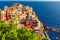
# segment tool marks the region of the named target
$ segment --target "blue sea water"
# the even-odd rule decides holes
[[[33,10],[36,12],[36,14],[38,16],[39,19],[43,24],[47,25],[48,27],[53,27],[54,28],[60,29],[60,2],[26,2],[26,1],[24,2],[24,1],[2,1],[0,2],[0,9],[4,9],[5,4],[6,6],[11,6],[13,3],[20,3],[26,6],[29,6],[33,8]],[[50,36],[51,40],[55,40],[55,39],[52,39],[52,36],[54,36],[52,31],[51,31],[48,32],[49,35]],[[60,34],[57,33],[54,33],[54,34],[58,34],[58,35],[55,35],[58,36],[60,38],[60,36],[58,36],[58,35],[60,35]],[[50,34],[50,33],[52,33]],[[52,36],[51,36],[52,35]]]
[[[48,35],[51,40],[60,40],[60,34],[52,31],[50,30],[44,30],[46,31]]]

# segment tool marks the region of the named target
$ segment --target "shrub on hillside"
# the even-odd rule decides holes
[[[9,23],[8,23],[5,21],[0,21],[0,40],[38,40],[38,38],[36,34],[30,30],[26,29],[25,27],[19,28],[18,29],[16,24],[14,24],[14,21],[12,21]]]

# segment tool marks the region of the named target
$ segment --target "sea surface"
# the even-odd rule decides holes
[[[42,2],[36,1],[38,2],[34,2],[30,1],[32,2],[27,1],[29,2],[23,1],[1,1],[0,4],[0,9],[4,9],[4,6],[10,6],[14,3],[18,3],[23,4],[23,5],[32,7],[33,9],[36,13],[36,14],[41,22],[45,25],[49,26],[47,27],[51,27],[55,28],[60,29],[60,2],[44,2],[40,1]],[[53,31],[49,31],[47,32],[49,36],[51,39],[52,40],[58,40],[54,38],[57,38],[55,37],[60,38],[60,34],[59,33],[51,32]]]

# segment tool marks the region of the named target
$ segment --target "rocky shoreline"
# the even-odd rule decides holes
[[[54,32],[60,33],[60,30],[58,29],[49,27],[44,25],[43,28],[44,26],[44,30],[50,30]]]

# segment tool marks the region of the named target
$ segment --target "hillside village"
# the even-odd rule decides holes
[[[15,22],[17,25],[19,27],[23,25],[27,28],[30,29],[32,29],[39,33],[38,35],[40,36],[44,35],[42,25],[43,27],[43,25],[38,18],[33,10],[33,8],[28,6],[25,6],[21,4],[15,3],[17,4],[12,4],[12,6],[11,7],[5,6],[4,5],[4,10],[0,10],[0,20],[7,20],[7,22],[10,22],[11,20],[15,20]]]

